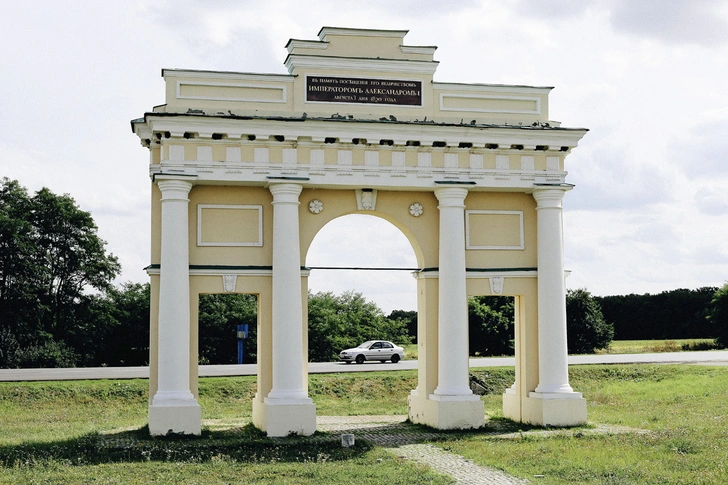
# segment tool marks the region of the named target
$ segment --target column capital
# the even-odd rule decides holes
[[[187,200],[187,197],[193,185],[192,181],[186,179],[174,178],[155,178],[155,182],[158,186],[162,193],[162,201],[176,199]]]
[[[439,207],[464,207],[464,201],[468,193],[468,189],[460,187],[443,187],[435,189],[434,193],[439,202]]]
[[[303,189],[302,185],[293,183],[278,183],[269,185],[269,190],[273,196],[273,204],[280,203],[292,203],[299,204],[298,198]]]
[[[561,204],[565,193],[573,188],[572,186],[549,186],[547,187],[539,187],[535,188],[532,194],[537,203],[537,208],[561,208]]]

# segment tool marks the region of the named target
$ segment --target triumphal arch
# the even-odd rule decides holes
[[[200,434],[202,413],[197,399],[198,295],[231,292],[258,294],[257,393],[253,402],[253,424],[271,436],[312,433],[316,430],[316,408],[307,391],[307,252],[315,235],[328,221],[352,213],[372,214],[393,223],[409,239],[417,258],[419,383],[408,398],[410,420],[442,429],[479,427],[484,421],[483,403],[469,388],[467,296],[472,295],[512,295],[516,302],[516,379],[503,396],[504,415],[514,420],[545,425],[571,425],[586,422],[586,401],[570,387],[568,377],[562,227],[562,198],[569,188],[563,161],[587,130],[563,127],[548,118],[548,87],[435,82],[435,47],[405,45],[406,31],[323,27],[315,40],[289,40],[285,62],[289,75],[165,69],[166,101],[131,124],[149,153],[152,185],[151,320],[149,432]]]

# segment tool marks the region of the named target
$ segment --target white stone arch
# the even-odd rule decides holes
[[[416,288],[416,282],[412,275],[419,267],[416,261],[416,254],[411,242],[400,228],[375,211],[357,211],[331,218],[317,231],[306,252],[306,267],[311,271],[308,281],[308,289],[311,290],[313,285],[311,281],[316,272],[335,277],[342,273],[346,273],[345,281],[355,280],[358,287],[362,278],[376,279],[382,288],[380,275],[387,274],[386,278],[391,278],[392,273],[399,273],[399,277],[395,278],[395,282],[388,281],[385,288],[392,289],[403,283],[409,285],[408,290]],[[373,225],[380,227],[384,225],[388,226],[385,232],[391,235],[395,232],[409,251],[406,262],[399,261],[391,264],[371,263],[375,255],[386,246],[381,240],[375,240],[382,235],[375,236],[371,246],[364,247],[355,243],[356,249],[360,250],[361,257],[352,253],[352,248],[338,250],[343,256],[344,261],[333,264],[324,264],[322,268],[318,262],[311,260],[311,253],[314,246],[330,248],[338,242],[331,239],[338,235],[331,232],[331,226],[341,227],[339,223],[346,219],[353,220],[362,225],[361,230],[370,231]],[[339,240],[348,244],[353,235],[347,232],[347,237]],[[357,263],[350,263],[353,255]],[[384,338],[373,334],[370,338]],[[346,290],[356,289],[351,286]],[[353,219],[356,215],[361,217]],[[414,294],[415,300],[418,295]],[[376,220],[375,225],[372,220]],[[308,323],[310,329],[310,319]]]
[[[411,241],[400,228],[385,218],[370,212],[354,212],[328,220],[317,232],[307,250],[305,257],[305,267],[311,269],[309,280],[309,288],[318,290],[325,276],[327,282],[332,278],[338,281],[356,281],[357,289],[361,281],[370,283],[380,275],[385,275],[390,289],[395,290],[392,285],[411,283],[409,290],[411,296],[405,301],[397,304],[399,309],[416,304],[416,295],[413,289],[417,284],[411,274],[421,268]],[[345,249],[338,246],[345,245]],[[332,258],[332,252],[336,257]]]
[[[366,216],[378,219],[385,222],[397,230],[399,234],[407,240],[408,246],[411,250],[415,260],[409,267],[423,268],[424,260],[421,247],[416,237],[408,227],[401,223],[401,221],[393,217],[387,212],[374,210],[360,211],[357,210],[341,214],[337,214],[331,217],[324,216],[316,225],[311,228],[316,231],[311,239],[302,240],[302,248],[303,260],[308,268],[312,264],[309,259],[310,250],[317,238],[325,228],[334,222],[353,215]],[[413,200],[418,199],[418,193],[412,193],[411,197]],[[321,221],[323,224],[319,225]]]
[[[287,75],[177,70],[163,70],[167,101],[131,124],[150,154],[152,242],[149,272],[151,280],[149,425],[151,434],[200,433],[200,408],[196,397],[197,365],[190,306],[200,292],[221,292],[226,274],[259,296],[258,391],[253,403],[253,423],[273,437],[315,432],[316,406],[308,396],[305,348],[306,254],[313,238],[328,218],[360,211],[374,211],[400,228],[412,243],[418,262],[418,386],[409,396],[409,419],[441,429],[478,427],[484,422],[483,403],[469,390],[466,295],[501,291],[518,297],[516,384],[504,397],[504,414],[516,420],[545,425],[573,425],[586,421],[586,402],[568,384],[563,254],[562,199],[571,186],[566,182],[565,159],[587,130],[565,127],[548,119],[548,87],[435,82],[434,47],[405,45],[403,31],[324,27],[316,40],[291,40],[288,45]]]

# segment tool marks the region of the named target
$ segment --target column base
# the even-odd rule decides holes
[[[521,400],[514,389],[510,388],[502,394],[503,410],[504,417],[505,417],[514,421],[521,422],[523,421],[522,417]]]
[[[587,422],[587,415],[586,402],[581,393],[574,392],[570,393],[544,393],[530,392],[528,397],[523,397],[521,408],[522,412],[521,421],[526,423],[547,426],[578,426]],[[505,394],[504,396],[504,413],[505,411]]]
[[[201,435],[201,408],[195,399],[183,402],[156,404],[150,405],[148,409],[149,431],[151,436],[165,436],[171,434]]]
[[[261,431],[265,431],[265,412],[266,408],[262,398],[259,397],[258,393],[256,393],[253,399],[252,404],[252,421],[254,426]]]
[[[408,417],[413,423],[426,425],[440,430],[455,429],[472,429],[482,427],[485,421],[484,404],[477,395],[463,396],[445,396],[430,394],[428,398],[424,398],[418,395],[417,391],[413,391],[408,398]]]
[[[316,406],[310,398],[293,400],[289,399],[281,400],[265,398],[261,400],[256,396],[253,402],[253,424],[259,429],[266,432],[268,437],[283,437],[293,435],[310,436],[316,431]]]

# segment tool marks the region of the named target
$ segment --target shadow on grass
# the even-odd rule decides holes
[[[170,435],[163,437],[151,437],[147,427],[111,433],[92,433],[75,438],[51,442],[28,442],[16,445],[0,445],[0,467],[43,465],[52,462],[68,465],[91,465],[111,463],[163,462],[186,463],[201,463],[219,460],[243,463],[293,463],[349,460],[358,458],[376,446],[390,447],[416,443],[444,441],[475,436],[483,436],[551,429],[517,422],[504,418],[489,418],[483,427],[472,430],[439,430],[407,421],[365,428],[340,429],[332,432],[316,432],[312,437],[294,436],[282,438],[270,438],[251,424],[222,430],[203,429],[201,436]],[[340,434],[347,432],[355,433],[357,438],[353,447],[342,447]]]
[[[348,448],[342,447],[339,435],[317,433],[312,437],[293,436],[285,438],[270,438],[250,424],[243,427],[217,431],[203,430],[201,436],[174,435],[154,438],[150,437],[146,426],[139,429],[108,434],[91,433],[77,438],[60,441],[0,446],[0,466],[6,467],[39,465],[54,461],[69,465],[89,465],[106,463],[137,462],[150,462],[202,463],[217,460],[223,460],[246,463],[305,462],[338,461],[356,458],[370,450],[373,446],[363,440]]]
[[[484,425],[478,428],[470,429],[462,429],[440,430],[425,425],[411,424],[411,426],[419,428],[424,431],[436,432],[443,435],[462,434],[473,434],[506,433],[534,430],[545,430],[551,428],[538,425],[533,425],[521,422],[514,421],[508,418],[502,417],[487,417]],[[411,423],[408,419],[407,423]]]

